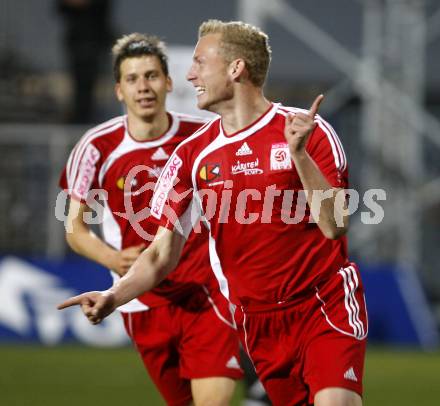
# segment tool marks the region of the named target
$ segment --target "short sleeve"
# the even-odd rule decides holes
[[[323,174],[331,186],[339,188],[348,188],[348,172],[346,156],[341,142],[333,127],[318,115],[315,121],[317,125],[309,140],[307,147],[308,152]]]
[[[86,203],[87,197],[91,189],[98,188],[98,176],[100,163],[101,153],[93,144],[90,143],[85,145],[78,144],[72,151],[70,155],[66,166],[62,171],[59,182],[59,186],[67,192],[71,198]]]
[[[193,188],[191,174],[191,165],[189,160],[184,158],[184,151],[178,149],[173,153],[159,176],[151,202],[151,214],[157,224],[177,232],[187,239],[193,227],[200,218],[200,211],[198,203],[194,200]]]

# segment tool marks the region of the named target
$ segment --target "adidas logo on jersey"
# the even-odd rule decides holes
[[[354,372],[354,371],[353,367],[350,367],[344,374],[344,378],[352,381],[357,382],[358,380]]]
[[[240,148],[236,151],[236,156],[242,156],[249,155],[253,154],[253,152],[248,145],[247,142],[244,142]]]
[[[226,364],[226,366],[227,368],[240,369],[240,366],[238,361],[236,357],[234,356],[232,356],[228,361]]]
[[[170,157],[169,156],[162,147],[159,147],[153,154],[151,157],[152,160],[166,160]]]

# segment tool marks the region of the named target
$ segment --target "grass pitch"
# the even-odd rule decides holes
[[[69,346],[50,348],[31,346],[20,346],[0,345],[0,404],[11,406],[85,406],[94,405],[119,406],[124,405],[143,406],[165,405],[148,377],[133,348],[103,349]],[[378,348],[370,348],[367,357],[365,377],[365,406],[429,406],[438,404],[440,397],[440,351],[428,353]],[[243,395],[243,388],[240,384],[236,394],[233,405],[238,406]]]

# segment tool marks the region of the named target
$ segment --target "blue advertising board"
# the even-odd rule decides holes
[[[88,345],[99,346],[118,346],[128,343],[120,315],[116,313],[109,317],[97,326],[91,325],[77,306],[60,311],[56,309],[56,305],[68,297],[89,290],[102,290],[111,286],[112,282],[107,270],[85,259],[77,257],[71,259],[59,261],[50,261],[42,259],[26,259],[9,256],[0,259],[0,341],[13,342],[37,342],[47,345],[54,345],[64,342],[80,342]]]
[[[0,342],[36,342],[46,345],[54,345],[64,342],[79,342],[87,345],[100,346],[120,346],[128,343],[120,315],[116,312],[97,326],[91,325],[83,315],[78,306],[61,311],[56,310],[56,305],[68,297],[90,290],[102,290],[111,286],[112,282],[108,271],[102,267],[85,259],[75,256],[59,261],[8,256],[0,258]],[[414,345],[430,348],[438,346],[438,334],[435,323],[419,282],[414,272],[399,270],[392,266],[381,266],[369,267],[361,266],[369,315],[369,342],[405,345]]]

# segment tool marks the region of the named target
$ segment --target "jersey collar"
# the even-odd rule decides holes
[[[140,141],[131,136],[128,129],[128,119],[125,114],[124,120],[125,134],[125,139],[129,139],[133,143],[138,144],[142,144],[147,147],[152,148],[163,145],[176,135],[177,131],[179,127],[180,121],[178,116],[172,112],[166,112],[170,118],[171,123],[167,131],[155,139],[151,140]]]
[[[281,103],[271,103],[271,107],[267,111],[255,121],[246,127],[230,135],[225,134],[221,120],[220,121],[220,137],[224,138],[230,141],[231,140],[237,141],[245,138],[253,134],[262,128],[270,122],[275,115],[277,110]]]

